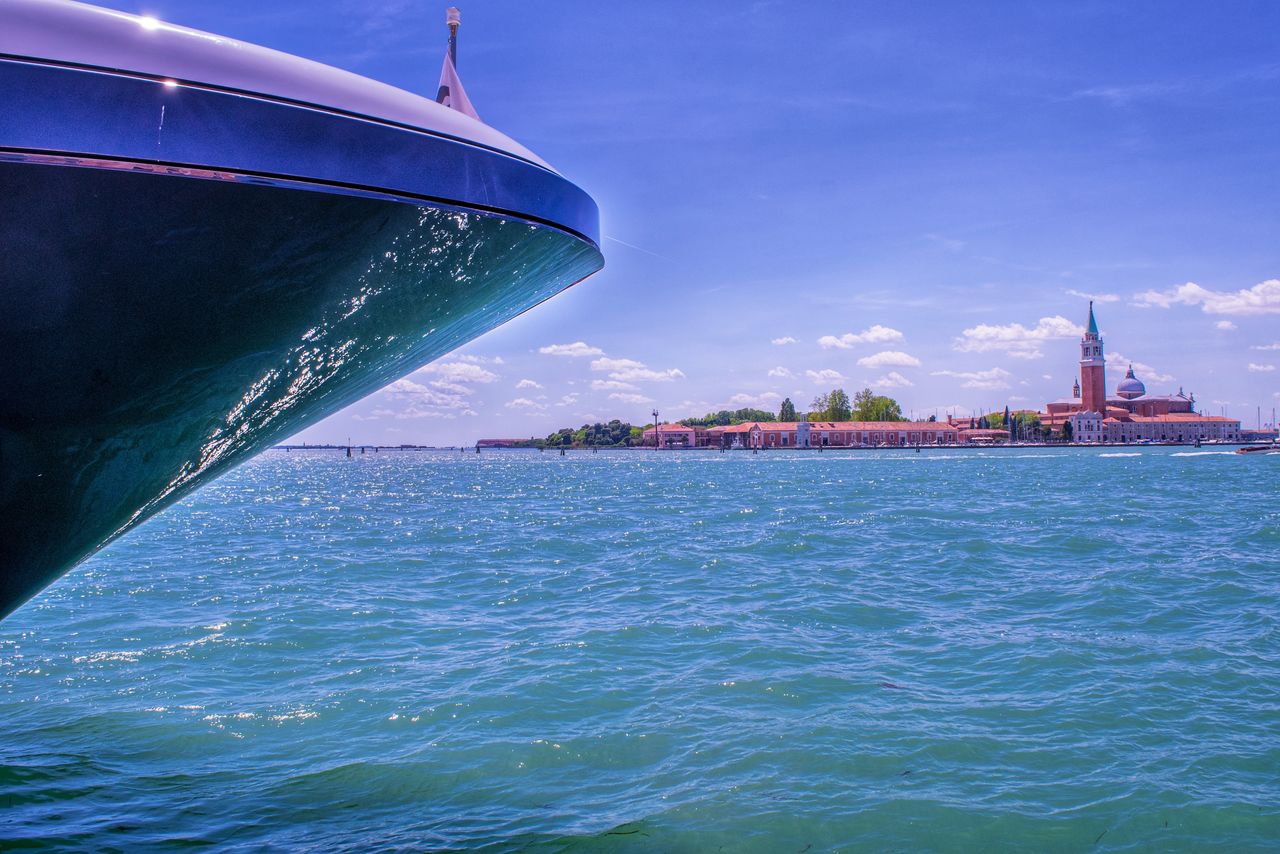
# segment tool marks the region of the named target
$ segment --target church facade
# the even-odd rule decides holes
[[[1061,431],[1064,425],[1069,425],[1072,441],[1085,443],[1168,442],[1194,442],[1200,440],[1239,441],[1241,428],[1240,421],[1220,416],[1205,415],[1195,412],[1195,397],[1180,390],[1175,394],[1160,395],[1148,394],[1144,383],[1137,378],[1131,365],[1112,396],[1106,393],[1104,344],[1100,335],[1091,301],[1088,322],[1081,343],[1080,375],[1071,397],[1049,402],[1040,417],[1042,425]]]

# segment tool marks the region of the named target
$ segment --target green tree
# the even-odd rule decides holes
[[[1011,438],[1022,440],[1033,438],[1039,436],[1041,432],[1041,425],[1039,414],[1035,412],[1020,411],[1011,413]]]
[[[780,412],[778,418],[778,422],[794,422],[798,420],[795,407],[789,397],[782,402]]]
[[[825,420],[832,421],[849,421],[851,416],[851,405],[849,397],[842,388],[832,389],[828,397],[828,403],[825,414]]]
[[[1070,421],[1064,421],[1061,430],[1061,435],[1064,440],[1068,442],[1073,441],[1073,429]]]
[[[897,401],[892,398],[875,394],[868,388],[864,388],[854,396],[852,410],[852,420],[861,421],[905,421],[901,408]]]
[[[573,441],[573,430],[569,428],[563,428],[558,431],[549,435],[545,442],[546,446],[551,447],[563,447],[572,445]]]
[[[837,388],[826,394],[820,395],[814,399],[809,415],[811,420],[828,421],[848,421],[851,414],[850,401],[846,392],[841,388]]]
[[[682,419],[679,423],[686,426],[702,427],[723,426],[757,421],[770,422],[774,420],[774,413],[752,408],[743,408],[736,410],[723,410],[705,415],[701,417],[693,417]]]
[[[641,443],[643,428],[615,419],[607,423],[599,423],[584,425],[577,429],[563,428],[549,435],[542,443],[544,447],[618,447]]]

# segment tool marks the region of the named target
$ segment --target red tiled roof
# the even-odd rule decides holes
[[[695,431],[702,428],[697,428],[679,424],[664,423],[658,426],[659,432],[684,432]],[[650,426],[644,429],[646,433],[654,431],[654,427]]]
[[[938,431],[953,431],[958,428],[945,422],[916,421],[888,422],[880,422],[852,421],[850,422],[823,422],[829,426],[821,429],[832,429],[840,431],[917,431],[921,430]]]
[[[956,427],[945,422],[933,422],[927,421],[905,422],[809,422],[811,430],[844,432],[855,431],[956,431]],[[786,432],[795,431],[799,422],[748,422],[736,425],[708,428],[717,432],[730,433],[746,433],[755,428],[768,432]]]
[[[1152,423],[1189,423],[1204,422],[1227,423],[1237,423],[1239,419],[1234,419],[1222,416],[1202,415],[1194,413],[1170,413],[1165,415],[1145,416],[1132,415],[1128,419],[1135,422]]]

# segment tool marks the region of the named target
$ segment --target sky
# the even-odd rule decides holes
[[[1201,411],[1241,418],[1248,427],[1280,403],[1280,5],[1273,2],[896,2],[540,3],[455,0],[462,8],[458,71],[481,118],[526,145],[591,194],[601,208],[605,270],[408,378],[301,432],[295,441],[457,445],[483,438],[529,437],[612,418],[643,424],[657,407],[664,421],[747,405],[776,411],[784,396],[802,408],[827,389],[872,387],[918,417],[1040,406],[1070,393],[1089,299],[1093,299],[1109,358],[1109,390],[1131,362],[1151,393],[1194,392]],[[344,0],[195,2],[191,0],[141,0],[103,4],[285,50],[432,96],[447,38],[443,3]]]

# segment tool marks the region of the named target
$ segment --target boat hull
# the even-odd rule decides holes
[[[0,293],[7,308],[0,316],[5,365],[0,375],[0,616],[6,615],[80,560],[226,469],[530,308],[599,269],[604,261],[593,241],[552,225],[465,207],[241,175],[142,163],[10,154],[0,158]]]

